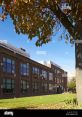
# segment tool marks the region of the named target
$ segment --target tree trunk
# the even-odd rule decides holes
[[[79,25],[78,23],[79,32],[79,36],[78,34],[79,39],[78,42],[75,43],[75,52],[76,66],[76,86],[77,98],[78,104],[82,104],[82,22],[81,20]]]
[[[82,45],[80,42],[79,44],[75,44],[75,48],[76,58],[75,56],[76,60],[76,88],[77,96],[78,104],[81,104],[82,102]]]
[[[78,104],[82,104],[82,43],[77,44],[76,42],[75,47],[75,51],[76,65],[76,86],[77,98]]]

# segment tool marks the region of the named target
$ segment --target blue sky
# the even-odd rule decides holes
[[[21,47],[25,49],[26,49],[26,50],[30,55],[33,60],[40,61],[48,61],[50,60],[54,62],[60,66],[65,70],[67,71],[69,76],[70,76],[74,75],[75,65],[75,51],[74,44],[72,47],[70,43],[66,44],[64,39],[60,41],[58,37],[59,37],[59,35],[57,32],[56,36],[53,36],[52,41],[47,44],[42,46],[43,47],[36,47],[35,43],[36,39],[34,39],[31,41],[28,40],[28,36],[26,35],[19,34],[21,35],[19,35],[15,32],[13,24],[9,17],[4,22],[0,21],[0,40],[5,40],[9,43],[15,46],[16,47],[20,48]],[[62,31],[61,29],[60,33]]]

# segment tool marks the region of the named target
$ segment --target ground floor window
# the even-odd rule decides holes
[[[45,92],[47,91],[47,83],[42,83],[42,91]]]
[[[53,84],[49,84],[49,91],[53,91]]]
[[[15,86],[14,81],[15,80],[10,79],[3,79],[3,93],[13,93],[14,89],[14,84]]]
[[[29,82],[25,80],[21,80],[21,93],[27,93],[29,89]]]
[[[39,87],[39,86],[38,82],[33,82],[32,85],[32,92],[34,93],[38,93]]]

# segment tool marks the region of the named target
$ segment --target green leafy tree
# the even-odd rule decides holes
[[[76,91],[76,79],[73,77],[68,83],[68,91],[71,91],[75,93]]]
[[[77,40],[81,41],[82,35],[82,0],[0,0],[0,5],[1,11],[0,18],[3,22],[7,17],[7,15],[10,15],[11,18],[15,27],[15,29],[18,34],[22,33],[23,34],[27,34],[30,40],[31,40],[35,37],[37,37],[36,45],[38,46],[42,46],[44,44],[48,43],[53,38],[51,38],[53,34],[56,34],[61,27],[62,26],[64,26],[66,30],[66,32],[63,32],[61,36],[62,39],[64,34],[66,40],[67,42],[70,38],[70,42],[73,43],[75,43],[75,54],[76,64],[76,85],[78,102],[81,103],[82,103],[82,64],[82,43],[76,43],[74,42],[79,41]]]

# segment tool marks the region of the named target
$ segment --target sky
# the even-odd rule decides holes
[[[29,41],[28,36],[29,35],[21,35],[23,34],[18,35],[15,31],[14,26],[11,19],[8,17],[3,23],[0,19],[0,41],[3,41],[15,46],[15,47],[19,48],[23,47],[22,48],[26,49],[26,50],[30,55],[31,59],[32,59],[39,62],[42,61],[48,61],[50,60],[62,67],[64,70],[68,72],[68,77],[76,76],[75,75],[75,49],[74,45],[72,45],[68,42],[69,43],[65,43],[65,39],[59,40],[59,32],[58,32],[55,34],[57,35],[52,37],[52,41],[47,44],[44,45],[40,47],[36,47],[35,42],[36,42],[36,38],[35,38],[31,41]],[[61,34],[63,29],[63,27],[60,31]]]

